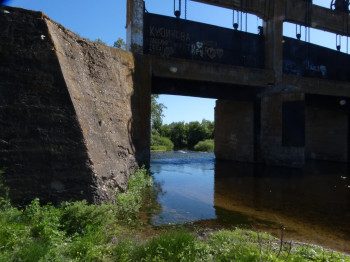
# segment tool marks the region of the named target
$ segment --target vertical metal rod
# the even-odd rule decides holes
[[[185,20],[187,20],[187,0],[185,0]]]
[[[241,31],[243,31],[243,13],[241,9],[240,16],[240,21],[241,27]]]
[[[336,33],[336,48],[338,45],[338,35]]]
[[[235,21],[234,22],[235,12],[233,9],[232,18],[232,25],[234,25]]]
[[[247,28],[248,18],[247,17],[248,13],[246,13],[246,19],[245,23],[246,21],[246,26],[245,30],[247,33]]]

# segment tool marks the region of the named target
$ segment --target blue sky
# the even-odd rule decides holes
[[[97,1],[89,0],[8,0],[6,4],[12,6],[33,10],[42,11],[52,19],[62,24],[62,25],[86,38],[93,40],[99,37],[109,45],[111,45],[120,37],[126,40],[126,4],[127,0],[101,0]],[[215,100],[211,99],[206,99],[186,97],[162,95],[158,101],[163,103],[168,107],[164,112],[165,116],[163,123],[170,123],[174,121],[200,121],[204,118],[210,120],[214,120],[214,112]],[[220,26],[225,27],[232,28],[232,11],[227,9],[219,8],[190,1],[188,1],[187,10],[187,19]],[[164,15],[173,16],[173,0],[146,0],[146,9],[150,12]],[[335,35],[316,30],[311,30],[310,34],[311,42],[334,49],[335,47]],[[257,25],[261,25],[261,20],[249,15],[248,18],[247,31],[257,33]],[[295,25],[285,24],[284,29],[284,34],[291,37],[295,37]],[[313,0],[314,4],[329,7],[330,0]],[[342,36],[342,51],[346,53],[346,38]],[[182,0],[182,17],[184,17],[184,12],[185,0]],[[304,29],[302,29],[302,39],[304,39]],[[243,31],[247,26],[243,23]]]

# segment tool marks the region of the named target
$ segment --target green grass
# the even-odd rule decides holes
[[[194,147],[195,152],[196,151],[207,152],[213,152],[214,150],[214,140],[210,139],[202,141],[198,142]]]
[[[160,145],[158,146],[151,146],[150,149],[151,151],[158,152],[166,152],[168,151],[166,146]]]
[[[166,232],[149,240],[142,242],[125,241],[118,243],[116,249],[118,254],[115,258],[115,261],[198,261],[264,261],[301,261],[350,261],[350,258],[340,254],[317,247],[288,243],[284,243],[281,248],[279,240],[265,233],[259,233],[238,229],[234,231],[219,231],[207,234],[205,238],[200,239],[192,233],[182,231]]]
[[[6,196],[0,197],[0,262],[23,261],[149,261],[294,261],[343,261],[350,262],[350,257],[318,247],[283,242],[267,234],[239,229],[232,231],[225,231],[207,232],[203,228],[199,234],[194,228],[183,226],[160,227],[155,237],[145,237],[139,233],[148,226],[140,222],[139,215],[143,203],[153,197],[152,179],[146,170],[141,169],[130,177],[127,193],[117,193],[116,198],[116,203],[108,203],[101,205],[91,205],[84,201],[63,203],[59,208],[51,205],[40,205],[39,199],[35,199],[24,209],[19,209],[12,206]]]

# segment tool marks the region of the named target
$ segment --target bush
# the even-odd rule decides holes
[[[40,205],[39,199],[34,199],[30,205],[21,210],[12,206],[8,200],[5,204],[1,204],[4,199],[0,197],[0,262],[23,261],[113,261],[111,239],[119,234],[124,234],[131,231],[129,225],[139,225],[138,216],[143,202],[147,200],[146,196],[152,188],[152,177],[145,169],[141,169],[130,176],[127,193],[118,193],[116,197],[116,203],[109,203],[98,205],[89,204],[85,201],[65,202],[59,208],[51,205]]]
[[[194,147],[195,152],[196,151],[209,152],[213,152],[214,150],[214,140],[210,139],[202,141],[201,141],[197,143]]]
[[[154,134],[151,138],[151,147],[158,149],[160,149],[159,146],[160,146],[164,147],[162,149],[166,148],[165,149],[165,151],[172,151],[174,149],[174,145],[172,141],[168,138],[155,135]]]
[[[168,152],[166,151],[168,151],[166,147],[166,146],[161,145],[159,146],[152,146],[150,147],[151,151]]]
[[[144,199],[146,193],[147,195],[147,188],[150,188],[153,184],[152,178],[146,169],[142,168],[131,175],[128,184],[128,191],[124,193],[119,192],[116,196],[116,205],[115,203],[116,208],[115,213],[117,218],[121,220],[125,221],[129,223],[137,219],[137,216],[142,206]]]

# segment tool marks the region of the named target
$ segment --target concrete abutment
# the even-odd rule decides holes
[[[150,102],[150,81],[147,61],[143,58],[123,50],[97,44],[82,38],[50,19],[43,13],[8,7],[4,7],[6,12],[0,14],[0,169],[6,168],[4,176],[6,183],[10,188],[10,199],[16,204],[25,205],[35,197],[39,197],[42,202],[58,203],[62,201],[85,199],[92,203],[114,201],[116,192],[127,190],[127,185],[131,172],[143,164],[149,164]]]

